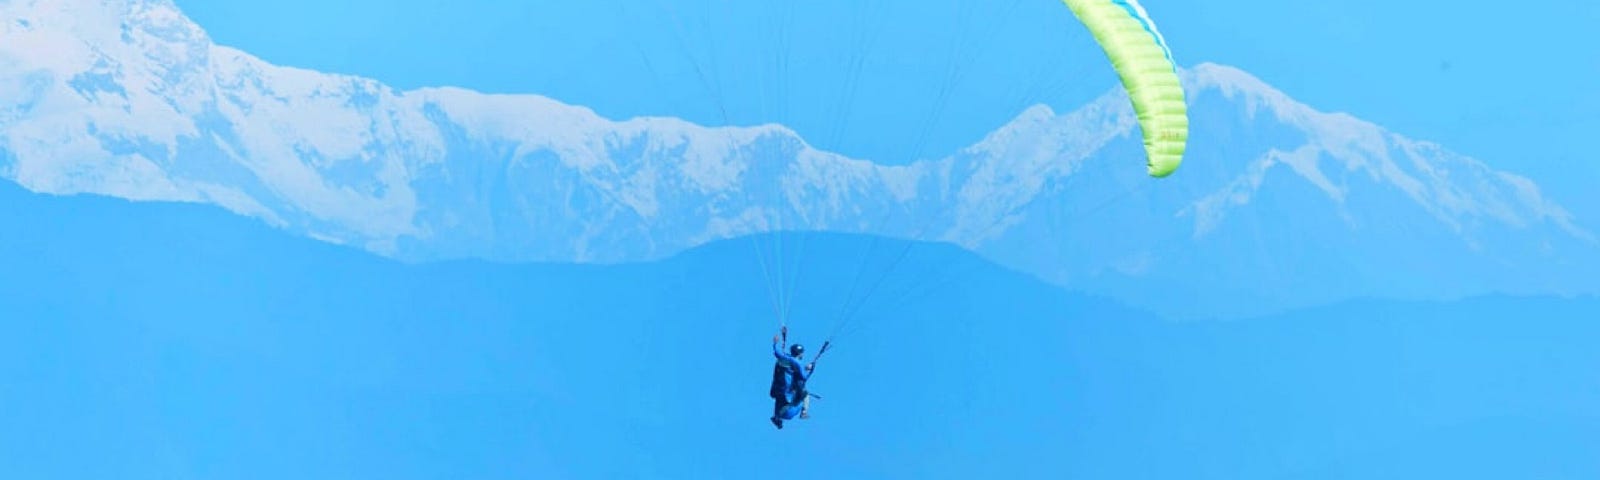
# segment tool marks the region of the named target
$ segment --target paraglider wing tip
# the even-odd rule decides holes
[[[1163,178],[1172,174],[1179,166],[1181,160],[1174,158],[1168,158],[1166,159],[1153,159],[1147,163],[1147,172],[1149,176],[1156,178]]]
[[[1089,30],[1112,63],[1134,108],[1140,128],[1144,131],[1144,142],[1148,156],[1147,169],[1150,176],[1160,178],[1171,174],[1178,167],[1188,135],[1188,114],[1182,82],[1166,41],[1142,6],[1136,0],[1064,0],[1065,4]]]

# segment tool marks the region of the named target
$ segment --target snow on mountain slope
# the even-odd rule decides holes
[[[487,95],[449,87],[400,92],[372,80],[272,65],[241,51],[215,44],[168,0],[32,0],[0,4],[0,174],[36,191],[212,203],[305,235],[414,261],[470,257],[509,261],[618,262],[658,259],[713,240],[776,230],[836,231],[953,242],[1066,287],[1105,294],[1170,313],[1239,314],[1363,295],[1445,296],[1496,291],[1600,291],[1590,271],[1599,256],[1594,237],[1531,181],[1429,143],[1404,138],[1348,115],[1317,112],[1237,69],[1205,63],[1183,73],[1191,95],[1194,131],[1184,167],[1167,180],[1143,178],[1134,116],[1118,89],[1071,113],[1033,107],[977,144],[942,159],[889,167],[818,150],[781,125],[710,129],[671,118],[605,119],[587,109],[535,95]]]
[[[1318,112],[1238,69],[1205,63],[1185,73],[1193,116],[1190,148],[1180,175],[1154,182],[1116,164],[1139,155],[1130,108],[1114,93],[1085,109],[1099,114],[1031,123],[1038,136],[1110,129],[1120,135],[1094,153],[1097,160],[1033,199],[1016,214],[1030,218],[991,242],[971,246],[1002,263],[1040,275],[1054,282],[1127,300],[1172,315],[1245,315],[1360,296],[1449,297],[1481,292],[1576,293],[1599,290],[1600,247],[1566,210],[1542,194],[1534,182],[1432,144],[1403,137],[1346,114]],[[1065,155],[1067,151],[1053,148],[1039,156]]]

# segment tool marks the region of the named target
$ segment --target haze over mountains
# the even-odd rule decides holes
[[[904,262],[907,272],[957,264],[967,275],[899,308],[869,308],[818,365],[813,418],[776,432],[768,422],[769,339],[776,327],[745,240],[713,242],[663,261],[622,265],[511,265],[465,260],[412,265],[278,231],[211,206],[35,194],[0,182],[0,231],[28,233],[0,236],[0,376],[4,376],[0,469],[22,478],[445,478],[612,477],[711,478],[758,476],[783,463],[794,476],[839,478],[1165,478],[1228,479],[1429,477],[1586,479],[1600,475],[1600,382],[1595,299],[1487,297],[1451,303],[1362,301],[1252,320],[1178,323],[1101,299],[1071,294],[952,247],[926,248]],[[790,337],[814,347],[828,330],[859,252],[875,239],[821,234],[808,243],[818,260],[803,278]]]
[[[837,232],[954,243],[1006,266],[1060,285],[1180,317],[1249,315],[1358,297],[1448,298],[1492,292],[1556,294],[1600,292],[1600,250],[1587,219],[1576,219],[1531,180],[1342,114],[1318,112],[1233,67],[1204,63],[1182,72],[1189,90],[1194,129],[1185,166],[1167,180],[1143,178],[1136,122],[1119,89],[1071,113],[1034,106],[968,149],[904,166],[888,166],[818,150],[781,125],[709,128],[669,118],[606,119],[580,107],[533,95],[486,95],[450,87],[397,91],[374,80],[271,65],[237,49],[216,45],[172,4],[163,0],[15,1],[0,7],[0,174],[35,191],[211,203],[306,236],[412,261],[477,258],[500,261],[606,263],[658,260],[716,240],[778,230]]]

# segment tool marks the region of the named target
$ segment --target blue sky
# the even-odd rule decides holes
[[[1069,108],[1115,84],[1089,38],[1056,1],[1000,1],[822,0],[780,16],[774,2],[679,0],[561,2],[370,0],[251,2],[177,0],[221,44],[238,46],[279,64],[369,76],[399,87],[453,85],[493,92],[543,93],[615,116],[666,114],[721,124],[724,110],[734,122],[777,121],[794,126],[814,143],[886,163],[939,155],[969,142],[1016,114],[1017,105],[1039,101]],[[1600,3],[1565,0],[1531,0],[1513,8],[1465,8],[1455,1],[1298,3],[1258,0],[1183,2],[1145,1],[1183,64],[1211,61],[1239,66],[1319,109],[1350,112],[1402,134],[1435,141],[1503,168],[1531,175],[1562,199],[1584,198],[1600,171],[1587,139],[1600,128],[1599,48],[1584,32],[1600,22]],[[854,81],[843,74],[856,56],[867,64]],[[941,87],[950,87],[945,108],[934,114]],[[961,67],[960,82],[945,81],[951,65]],[[854,97],[844,94],[847,84],[860,87]]]

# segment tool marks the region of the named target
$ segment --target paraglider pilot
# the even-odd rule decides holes
[[[805,387],[806,381],[815,367],[815,362],[802,368],[801,359],[804,354],[804,347],[799,344],[790,345],[785,353],[783,345],[786,340],[786,326],[773,338],[773,353],[776,359],[769,394],[774,400],[774,413],[770,420],[777,428],[782,429],[784,420],[793,420],[797,415],[802,419],[809,419],[809,404],[810,396]]]

